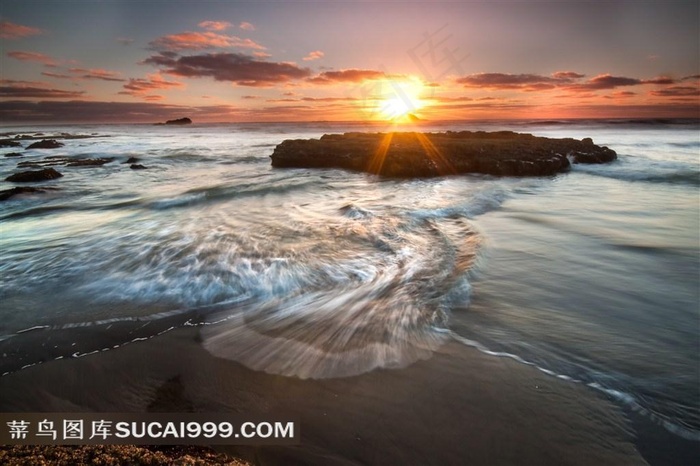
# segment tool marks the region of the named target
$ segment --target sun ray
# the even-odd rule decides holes
[[[369,164],[369,172],[376,174],[380,174],[389,148],[394,134],[394,132],[387,132],[383,137],[380,143],[372,157]]]
[[[436,165],[438,172],[442,175],[456,174],[457,172],[453,165],[449,161],[430,140],[425,134],[416,131],[414,134],[422,146],[426,154]]]

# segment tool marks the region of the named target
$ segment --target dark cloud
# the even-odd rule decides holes
[[[96,80],[100,80],[116,82],[124,82],[126,79],[119,77],[120,73],[106,70],[102,69],[90,69],[74,68],[69,70],[71,73],[75,73],[77,75],[76,78]]]
[[[651,95],[663,97],[691,97],[700,96],[700,88],[689,86],[674,86],[663,89],[650,91]]]
[[[52,98],[72,99],[79,98],[85,94],[83,91],[69,91],[39,87],[27,86],[23,86],[0,86],[0,97],[7,98]]]
[[[529,92],[557,89],[580,93],[601,90],[608,90],[626,86],[634,86],[646,84],[653,84],[662,85],[675,83],[672,78],[662,76],[646,80],[641,79],[603,74],[593,77],[586,81],[581,80],[585,75],[571,71],[558,71],[549,76],[532,74],[481,73],[464,76],[455,81],[467,88],[481,88],[501,90],[521,90]]]
[[[13,100],[0,102],[0,120],[5,121],[37,121],[88,122],[143,122],[148,123],[161,121],[187,115],[194,120],[214,120],[223,121],[230,120],[237,110],[233,106],[219,105],[199,107],[183,106],[144,102],[117,102],[71,101],[42,101],[36,102]]]
[[[657,84],[664,85],[675,84],[675,80],[669,77],[661,76],[662,77],[658,77],[651,79],[642,81],[643,84]]]
[[[387,77],[383,71],[356,69],[347,69],[349,70],[330,71],[326,71],[314,77],[306,80],[315,84],[324,84],[345,83],[350,82],[357,83],[365,80],[380,79]]]
[[[484,73],[473,74],[459,78],[455,81],[467,88],[508,89],[531,91],[549,90],[559,86],[571,84],[584,75],[570,71],[560,71],[554,73],[550,76],[531,74]]]
[[[228,81],[242,86],[259,87],[267,86],[307,77],[312,73],[308,68],[301,68],[294,64],[262,61],[247,55],[235,53],[221,53],[184,56],[178,57],[161,53],[145,59],[143,63],[150,64],[158,67],[168,74],[185,77],[210,77],[218,81]]]

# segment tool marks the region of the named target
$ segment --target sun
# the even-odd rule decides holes
[[[422,84],[417,80],[411,80],[405,81],[390,81],[383,95],[383,99],[379,100],[378,107],[379,113],[383,119],[394,120],[405,119],[416,113],[424,105],[420,97],[422,90]]]

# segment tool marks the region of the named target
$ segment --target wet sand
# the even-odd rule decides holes
[[[379,370],[353,377],[322,380],[304,380],[251,371],[238,363],[213,357],[201,347],[198,327],[174,330],[155,338],[87,356],[46,362],[0,378],[0,407],[1,411],[106,412],[184,411],[246,413],[299,418],[303,444],[291,447],[216,447],[221,451],[264,465],[291,464],[345,465],[356,464],[541,464],[646,464],[635,446],[630,423],[619,407],[590,389],[554,378],[507,359],[487,356],[457,343],[447,343],[431,358],[398,370]],[[100,329],[90,329],[97,341],[101,338]]]

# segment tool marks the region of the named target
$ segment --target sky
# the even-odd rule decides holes
[[[696,1],[507,1],[423,2],[385,1],[269,2],[130,0],[0,0],[0,123],[29,122],[152,122],[187,116],[198,122],[397,120],[411,114],[422,120],[700,117],[700,3]]]

